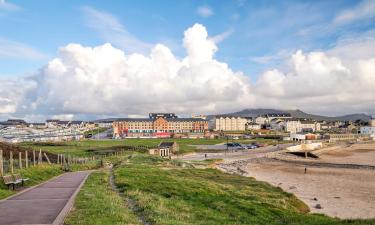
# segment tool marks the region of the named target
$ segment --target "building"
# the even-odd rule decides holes
[[[157,155],[163,157],[169,157],[173,154],[177,153],[179,151],[179,147],[177,143],[178,142],[160,142],[158,146],[158,148],[154,149],[149,149],[149,154],[153,155]]]
[[[355,141],[366,140],[370,138],[370,135],[366,134],[359,134],[345,133],[343,134],[330,134],[326,135],[328,138],[330,143],[331,142],[336,142]]]
[[[255,123],[262,125],[269,125],[272,120],[277,119],[282,119],[280,120],[288,119],[292,118],[290,114],[288,113],[267,113],[269,114],[265,114],[257,117],[256,116]]]
[[[315,121],[307,120],[290,119],[285,121],[285,131],[288,132],[292,133],[305,132],[311,132],[320,131],[320,123],[319,123]]]
[[[214,125],[215,123],[214,129],[217,131],[245,131],[246,129],[246,124],[253,121],[252,120],[251,118],[236,116],[220,115],[215,117],[215,120]]]
[[[375,115],[373,116],[372,117],[370,123],[371,128],[372,127],[375,127]]]
[[[365,126],[360,128],[360,132],[361,134],[365,134],[370,135],[375,137],[375,126]]]
[[[261,129],[261,125],[253,122],[249,122],[245,124],[246,130],[259,130]]]
[[[149,118],[152,119],[164,118],[167,119],[172,119],[179,118],[173,113],[149,113]]]
[[[16,119],[8,119],[7,121],[1,122],[0,123],[1,126],[4,127],[15,127],[19,128],[23,127],[27,127],[28,125],[24,120]]]
[[[174,134],[203,133],[205,133],[208,129],[208,121],[198,118],[179,118],[172,113],[150,113],[148,118],[128,118],[118,119],[113,122],[114,137],[170,137]]]

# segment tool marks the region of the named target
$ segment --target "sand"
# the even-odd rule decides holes
[[[258,180],[265,181],[275,186],[279,186],[284,190],[294,194],[308,205],[312,213],[320,213],[344,219],[355,218],[375,218],[375,169],[352,169],[342,168],[308,167],[305,175],[305,166],[271,160],[250,160],[246,163],[242,162],[238,164],[241,171],[245,171],[246,176],[254,177]],[[321,159],[315,160],[318,162],[339,163],[367,165],[375,165],[375,144],[369,145],[355,145],[325,153],[321,155]],[[319,204],[321,208],[315,207]]]

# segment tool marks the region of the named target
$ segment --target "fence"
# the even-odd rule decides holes
[[[6,174],[13,173],[17,170],[31,167],[32,166],[37,166],[43,163],[62,165],[63,168],[72,164],[85,164],[94,161],[99,161],[103,164],[103,157],[112,156],[117,156],[121,155],[126,152],[131,151],[147,151],[151,146],[144,146],[142,145],[138,146],[124,146],[119,149],[113,149],[109,151],[93,151],[99,155],[87,157],[80,157],[74,156],[67,154],[63,154],[51,155],[51,153],[42,152],[41,150],[37,151],[37,150],[14,151],[7,151],[5,155],[2,149],[0,149],[0,175],[4,175]]]

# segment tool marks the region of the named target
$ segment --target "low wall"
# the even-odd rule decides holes
[[[310,150],[314,150],[320,148],[322,148],[323,144],[322,142],[316,142],[318,143],[313,143],[297,145],[293,146],[287,148],[288,151],[299,151]]]

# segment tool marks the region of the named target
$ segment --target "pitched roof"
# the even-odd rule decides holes
[[[159,142],[161,143],[157,146],[160,147],[172,147],[174,143],[175,142]]]

